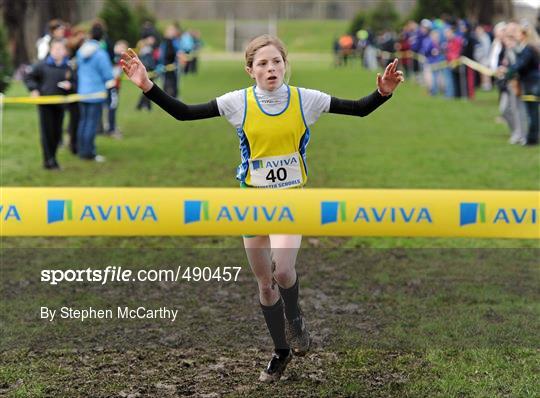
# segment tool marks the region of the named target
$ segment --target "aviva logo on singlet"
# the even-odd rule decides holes
[[[125,221],[129,222],[146,221],[158,222],[158,218],[155,210],[152,205],[142,205],[110,204],[105,205],[97,204],[84,204],[78,207],[81,212],[74,212],[73,200],[47,200],[47,224],[59,222],[78,220],[78,221],[105,222],[110,222],[114,221],[121,222]]]
[[[394,223],[398,222],[411,223],[422,223],[420,222],[432,223],[433,219],[429,208],[425,207],[373,206],[355,206],[350,214],[354,214],[350,220],[354,223]],[[323,201],[321,204],[321,224],[323,225],[331,223],[347,221],[347,206],[346,202],[340,201]]]
[[[242,205],[230,205],[212,206],[212,218],[210,215],[210,205],[208,201],[192,200],[186,200],[184,203],[184,224],[188,224],[205,221],[226,222],[242,222],[251,221],[274,222],[294,222],[293,212],[289,206]]]

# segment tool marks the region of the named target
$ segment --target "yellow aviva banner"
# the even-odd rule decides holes
[[[82,236],[193,235],[296,234],[319,236],[396,236],[525,238],[540,239],[540,191],[403,190],[391,189],[302,189],[280,190],[202,188],[29,188],[1,187],[0,192],[0,236]]]

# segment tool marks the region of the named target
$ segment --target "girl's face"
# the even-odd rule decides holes
[[[279,50],[273,45],[268,45],[256,51],[254,58],[252,67],[246,66],[246,70],[250,77],[256,80],[257,86],[262,89],[268,91],[272,91],[280,87],[283,82],[285,71],[285,63]]]
[[[67,53],[67,52],[66,48],[64,44],[59,42],[55,42],[51,45],[50,50],[50,54],[52,58],[53,58],[55,62],[60,62],[66,57]]]

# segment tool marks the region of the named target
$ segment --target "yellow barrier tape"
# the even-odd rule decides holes
[[[51,104],[64,104],[76,102],[87,99],[107,99],[107,92],[100,92],[99,93],[95,93],[80,95],[81,94],[59,95],[48,96],[28,97],[3,97],[2,102],[5,104],[36,104],[40,105]]]
[[[472,69],[477,71],[482,74],[490,76],[494,76],[495,74],[496,73],[489,68],[467,57],[461,55],[460,60],[461,62]]]
[[[522,101],[527,102],[540,102],[540,97],[532,95],[523,95],[520,97]]]
[[[3,187],[0,196],[0,236],[13,236],[194,235],[288,234],[354,236],[397,236],[518,238],[540,239],[539,215],[540,209],[540,191],[506,191],[327,189],[276,190],[192,188],[27,188]]]
[[[495,76],[497,72],[465,56],[461,56],[459,59],[448,62],[449,61],[442,61],[428,65],[431,70],[441,70],[447,67],[455,68],[460,65],[465,65],[478,72],[491,77]],[[425,63],[427,58],[421,54],[410,51],[399,51],[393,52],[379,51],[379,53],[385,56],[396,56],[400,57],[405,56],[416,59],[420,62]],[[540,102],[540,97],[532,95],[521,95],[521,100],[525,102]]]
[[[148,76],[153,79],[159,77],[162,73],[167,72],[175,71],[180,68],[178,68],[177,64],[171,63],[172,64],[168,64],[161,68],[157,70],[148,72]],[[124,73],[123,77],[127,78]]]

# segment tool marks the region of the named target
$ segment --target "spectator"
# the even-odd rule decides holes
[[[462,52],[461,55],[466,57],[470,59],[474,59],[474,49],[476,44],[476,40],[474,36],[470,31],[470,27],[468,22],[462,20],[458,23],[458,27],[462,36],[463,40]],[[464,73],[466,83],[460,87],[461,89],[461,96],[466,96],[471,99],[475,98],[474,97],[475,85],[474,83],[475,79],[474,70],[467,66],[461,65],[461,69],[460,73]]]
[[[420,24],[420,25],[415,33],[411,38],[411,47],[412,51],[421,56],[418,60],[418,70],[417,81],[420,83],[424,83],[430,86],[431,75],[429,69],[426,73],[425,68],[425,59],[421,58],[426,56],[423,50],[423,46],[427,39],[429,41],[429,34],[432,25],[431,21],[427,19],[423,19]]]
[[[506,26],[506,22],[500,22],[495,25],[493,30],[494,38],[491,44],[488,59],[488,68],[495,74],[502,64],[505,54],[505,48],[503,42],[504,31]],[[510,111],[509,104],[507,84],[506,79],[496,78],[495,83],[499,93],[499,110],[503,119],[508,119],[504,116],[505,113]]]
[[[503,66],[498,69],[498,75],[502,80],[507,93],[508,103],[502,115],[507,122],[510,130],[511,135],[509,141],[512,144],[516,144],[525,145],[527,141],[526,137],[527,125],[525,106],[520,98],[521,94],[521,89],[517,77],[513,75],[511,76],[505,73],[510,65],[515,65],[517,57],[515,48],[517,47],[516,31],[519,30],[519,26],[514,22],[510,22],[506,27],[504,31],[503,42],[505,49],[505,55],[502,62]]]
[[[65,95],[72,91],[74,87],[74,78],[72,70],[68,64],[67,50],[64,41],[60,39],[52,39],[49,44],[50,50],[50,54],[43,60],[33,66],[25,78],[25,84],[30,91],[33,97],[44,95]],[[58,147],[61,141],[64,110],[63,104],[44,104],[38,106],[40,125],[41,144],[43,153],[43,167],[48,170],[57,170],[60,168],[56,156]]]
[[[416,24],[412,21],[408,21],[400,34],[396,49],[400,52],[400,62],[402,66],[405,71],[406,75],[411,75],[414,71],[414,62],[411,51],[411,39],[413,34],[416,29]]]
[[[144,39],[150,36],[154,36],[154,47],[159,47],[161,40],[161,39],[160,35],[152,21],[147,20],[143,24],[141,28],[141,36],[140,34],[141,39]]]
[[[154,51],[155,37],[150,35],[145,38],[140,40],[137,46],[139,50],[139,54],[138,55],[146,70],[152,73],[156,68],[156,63],[154,59]],[[151,110],[151,101],[143,94],[141,94],[139,101],[136,107],[137,110],[140,110],[144,108]]]
[[[112,65],[114,62],[114,45],[112,41],[109,37],[107,31],[107,27],[105,21],[97,17],[94,22],[94,26],[98,26],[103,32],[103,34],[99,42],[100,47],[107,53],[109,57]],[[107,100],[103,104],[104,111],[106,112],[106,120],[109,120],[110,116],[110,113],[115,111],[110,107],[113,103],[113,98],[112,87],[113,81],[107,84]],[[103,134],[105,133],[109,135],[110,125],[105,131],[103,120],[104,122],[104,118],[102,114],[97,127],[96,134]]]
[[[186,31],[181,34],[180,39],[181,62],[183,69],[183,73],[187,74],[191,71],[192,54],[194,50],[195,42],[190,32]]]
[[[516,55],[515,63],[509,65],[506,71],[506,76],[510,78],[518,75],[521,88],[521,93],[532,98],[526,99],[525,104],[528,122],[528,131],[525,144],[530,145],[537,145],[539,136],[539,106],[538,97],[540,97],[540,58],[537,38],[531,26],[527,22],[520,25],[513,25],[511,31],[515,44],[514,48]]]
[[[475,33],[476,41],[474,49],[474,59],[481,64],[488,67],[489,63],[489,55],[491,44],[491,40],[488,34],[481,25],[477,25],[475,29]],[[492,89],[491,80],[491,76],[484,74],[480,74],[481,87],[483,91],[488,91]]]
[[[439,88],[441,81],[441,73],[446,67],[445,62],[446,62],[444,54],[442,52],[440,35],[438,30],[431,30],[429,38],[431,39],[425,41],[424,49],[431,74],[431,81],[430,94],[434,95],[438,94]]]
[[[378,66],[377,63],[377,50],[374,42],[374,38],[373,34],[369,31],[365,31],[365,40],[363,37],[362,41],[364,46],[363,62],[365,67],[370,70],[376,70]]]
[[[108,129],[107,134],[112,137],[118,139],[122,139],[122,132],[117,128],[116,119],[116,114],[119,103],[119,94],[121,83],[122,69],[120,65],[121,54],[128,50],[128,43],[124,40],[118,40],[114,46],[114,53],[113,74],[114,82],[108,90]]]
[[[73,154],[77,154],[78,150],[77,141],[77,132],[80,119],[80,111],[78,102],[73,102],[66,105],[70,116],[68,127],[69,141],[69,146],[70,150]],[[83,43],[86,35],[85,31],[81,29],[73,29],[67,41],[68,56],[70,60],[70,65],[75,76],[77,75],[77,70],[76,53]]]
[[[171,24],[166,27],[163,39],[160,46],[158,65],[157,69],[163,71],[164,86],[163,89],[169,95],[175,98],[178,96],[178,89],[179,69],[178,65],[179,63],[180,47],[179,32],[174,24]]]
[[[49,53],[51,39],[63,39],[65,36],[65,26],[63,22],[59,19],[54,19],[49,22],[48,27],[48,33],[39,39],[36,44],[37,50],[37,57],[38,61],[44,60]]]
[[[455,31],[453,27],[448,27],[445,32],[446,40],[446,59],[449,65],[445,72],[446,82],[446,96],[460,97],[460,73],[461,67],[457,64],[461,55],[463,41],[461,37],[455,34]]]
[[[189,72],[195,74],[197,73],[198,69],[198,59],[199,53],[203,45],[203,41],[201,39],[201,35],[199,30],[191,30],[190,33],[193,39],[194,44],[191,56],[191,62],[189,66]]]
[[[106,92],[106,82],[113,80],[112,65],[109,56],[100,46],[100,41],[103,37],[104,32],[103,27],[99,24],[94,24],[91,29],[90,34],[90,39],[85,42],[77,52],[78,78],[78,93],[82,95],[95,93]],[[78,130],[78,154],[82,159],[93,160],[99,162],[103,162],[106,158],[96,153],[95,140],[96,131],[101,119],[103,99],[85,99],[80,102],[80,111],[81,115]]]
[[[392,32],[387,29],[383,34],[379,36],[378,41],[378,47],[381,51],[381,66],[384,68],[393,61],[394,57],[394,51],[396,50],[396,46],[394,36]]]

